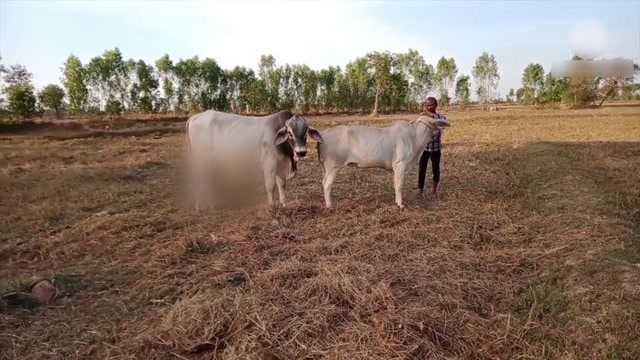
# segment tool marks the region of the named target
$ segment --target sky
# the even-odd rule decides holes
[[[134,1],[100,0],[90,1],[22,0],[18,1],[0,0],[0,54],[3,64],[23,63],[33,73],[36,87],[60,82],[62,64],[71,53],[77,56],[85,63],[108,49],[118,47],[125,57],[153,62],[167,52],[174,60],[195,56],[214,58],[224,69],[240,65],[256,68],[261,54],[273,54],[279,64],[305,63],[316,69],[332,65],[344,66],[350,61],[371,51],[406,52],[409,48],[418,50],[433,66],[441,56],[455,58],[460,74],[470,75],[476,58],[485,51],[495,55],[500,72],[499,95],[505,96],[509,89],[520,87],[523,68],[530,63],[539,63],[548,71],[552,63],[569,59],[575,53],[587,53],[604,58],[625,57],[640,63],[640,1],[446,1],[259,1]]]

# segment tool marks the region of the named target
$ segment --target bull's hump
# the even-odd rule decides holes
[[[290,111],[286,110],[283,110],[268,116],[278,117],[279,118],[283,118],[286,120],[287,120],[295,115]]]

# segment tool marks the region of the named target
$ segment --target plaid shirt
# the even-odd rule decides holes
[[[441,140],[442,134],[442,130],[439,128],[435,129],[432,134],[432,139],[425,147],[425,151],[432,152],[440,152],[442,148],[442,144]],[[442,115],[437,114],[438,118],[441,119],[445,119],[446,121],[446,117]]]

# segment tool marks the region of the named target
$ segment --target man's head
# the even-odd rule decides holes
[[[427,97],[425,101],[424,106],[425,110],[432,113],[435,113],[437,109],[438,104],[436,99],[433,97]]]

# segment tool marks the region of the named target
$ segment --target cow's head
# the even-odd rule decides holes
[[[291,144],[294,154],[296,160],[305,158],[308,152],[307,141],[307,134],[316,141],[322,142],[322,138],[318,130],[315,129],[308,126],[304,118],[298,115],[294,115],[286,121],[284,126],[277,131],[275,141],[275,145],[279,145],[287,141]]]

